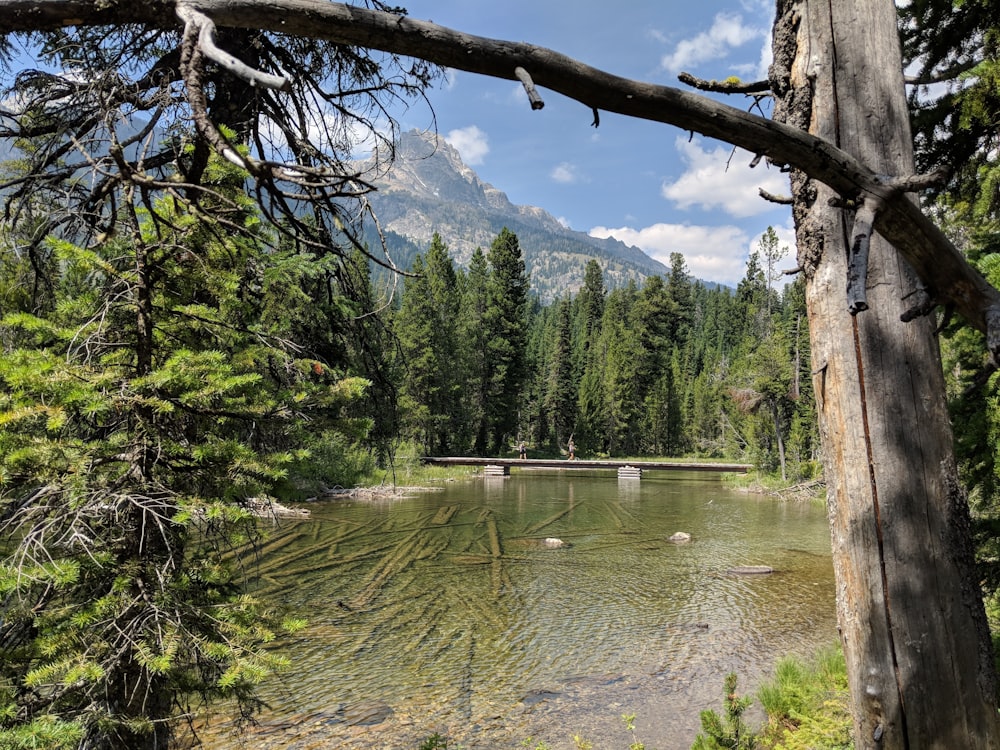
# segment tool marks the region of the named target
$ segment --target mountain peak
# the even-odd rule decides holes
[[[518,235],[534,289],[545,302],[581,288],[586,262],[594,257],[601,264],[607,286],[615,286],[631,279],[641,281],[645,276],[663,274],[668,269],[638,249],[610,239],[602,240],[566,228],[543,208],[512,205],[506,194],[482,180],[462,159],[458,151],[435,132],[413,130],[401,135],[395,151],[395,160],[382,177],[375,181],[377,191],[369,197],[383,227],[412,245],[401,252],[404,256],[425,251],[434,233],[439,233],[456,262],[466,266],[476,247],[487,248],[502,228],[506,227]],[[405,268],[413,259],[394,253],[395,262]]]
[[[459,152],[440,135],[431,131],[412,130],[401,135],[396,147],[395,160],[385,176],[378,183],[379,190],[385,193],[406,192],[429,199],[435,199],[479,206],[483,208],[503,211],[516,210],[504,193],[482,181],[474,171],[464,163]]]

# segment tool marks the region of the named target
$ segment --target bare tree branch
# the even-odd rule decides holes
[[[287,77],[273,75],[252,68],[231,54],[220,49],[214,42],[215,25],[210,18],[181,2],[177,7],[177,15],[188,25],[193,25],[199,28],[199,44],[205,56],[235,75],[248,81],[252,85],[279,90],[289,91],[291,87],[290,81]]]
[[[852,244],[849,251],[848,272],[848,310],[853,315],[868,309],[866,285],[867,280],[870,243],[873,225],[877,216],[880,206],[877,202],[870,200],[863,202],[856,212],[852,232]]]
[[[687,72],[680,72],[677,78],[682,82],[699,90],[718,93],[735,94],[758,94],[770,92],[770,86],[767,80],[762,81],[746,82],[738,80],[710,80],[699,78]]]
[[[774,194],[760,187],[758,190],[760,197],[767,201],[781,205],[793,205],[794,199],[790,196]]]

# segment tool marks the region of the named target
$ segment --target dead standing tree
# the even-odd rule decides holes
[[[757,117],[688,92],[619,78],[543,48],[471,36],[406,17],[316,0],[148,0],[138,3],[67,0],[0,0],[0,30],[6,33],[75,26],[136,24],[163,29],[185,28],[186,92],[199,132],[221,153],[242,163],[258,181],[281,176],[273,165],[241,156],[211,124],[199,102],[200,55],[262,86],[285,86],[212,51],[211,28],[254,29],[386,51],[484,75],[522,81],[534,109],[545,106],[538,88],[553,90],[587,105],[597,125],[602,110],[666,123],[735,144],[791,169],[800,266],[806,276],[817,395],[827,468],[840,623],[849,662],[858,748],[984,748],[1000,746],[993,671],[981,600],[972,574],[967,509],[956,476],[937,348],[928,314],[939,304],[953,308],[984,333],[993,356],[1000,354],[1000,294],[978,275],[910,197],[935,179],[914,175],[893,0],[779,0],[775,28],[775,61],[769,86],[776,99],[775,120]]]
[[[918,278],[888,239],[870,233],[884,205],[882,196],[840,193],[796,169],[792,179],[799,262],[807,277],[807,305],[812,343],[814,379],[829,491],[828,501],[838,593],[838,618],[848,664],[855,723],[855,745],[860,748],[985,748],[998,746],[996,699],[987,629],[968,544],[969,514],[957,478],[939,354],[931,318],[920,315],[935,277]],[[879,174],[906,176],[915,171],[892,1],[842,0],[838,2],[779,2],[771,85],[777,99],[775,116],[846,150]]]

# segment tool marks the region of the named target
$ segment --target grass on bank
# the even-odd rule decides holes
[[[777,750],[807,750],[811,748],[827,750],[847,750],[853,746],[851,738],[852,723],[850,712],[847,667],[840,644],[822,650],[808,661],[786,656],[777,663],[772,678],[758,688],[757,697],[769,718],[761,733],[761,747]]]
[[[735,673],[728,675],[724,685],[722,713],[707,709],[701,713],[702,733],[696,738],[691,750],[849,750],[853,747],[851,737],[851,723],[846,665],[840,645],[823,649],[808,661],[792,656],[782,658],[776,665],[772,677],[761,685],[753,698],[737,694]],[[760,728],[752,728],[742,714],[756,700],[768,717]]]

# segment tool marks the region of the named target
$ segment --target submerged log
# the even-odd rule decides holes
[[[746,565],[742,566],[735,566],[727,569],[727,574],[734,575],[764,575],[773,573],[774,569],[768,566],[760,565]]]

